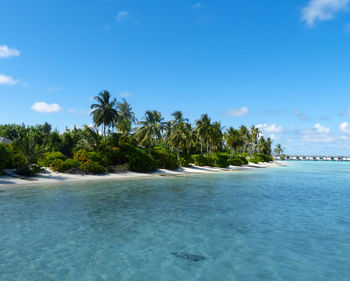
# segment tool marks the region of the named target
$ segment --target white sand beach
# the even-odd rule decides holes
[[[272,162],[270,163],[262,163],[256,164],[250,163],[246,165],[238,167],[236,166],[230,166],[226,168],[220,168],[205,166],[204,167],[192,165],[191,167],[181,167],[176,170],[172,170],[160,169],[152,173],[143,173],[129,172],[131,171],[120,173],[108,173],[101,175],[82,175],[62,173],[53,172],[46,168],[46,173],[29,178],[21,177],[15,177],[4,175],[0,176],[0,188],[9,187],[13,187],[21,185],[32,185],[48,183],[53,183],[73,181],[84,181],[107,180],[114,180],[131,178],[150,177],[180,175],[200,174],[207,173],[229,172],[236,171],[241,171],[258,168],[269,168],[287,165],[285,162]]]

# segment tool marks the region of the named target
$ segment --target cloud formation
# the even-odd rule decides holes
[[[331,20],[335,17],[336,14],[347,9],[350,0],[310,0],[307,5],[303,8],[302,13],[302,20],[309,26],[313,26],[317,22]]]
[[[226,116],[231,117],[241,117],[247,115],[249,113],[249,109],[246,107],[242,107],[240,108],[236,108],[227,110],[225,113]]]
[[[20,54],[20,52],[16,49],[7,48],[9,47],[6,45],[0,45],[0,58],[6,58],[15,56],[19,56]]]
[[[301,132],[303,141],[313,143],[330,143],[335,141],[336,139],[331,133],[330,129],[331,128],[322,126],[320,123],[316,123],[313,127],[309,128],[304,131]]]
[[[0,85],[14,85],[20,82],[20,80],[15,79],[11,76],[7,76],[3,74],[0,74]]]
[[[283,127],[282,126],[278,126],[275,124],[273,124],[269,125],[265,123],[266,124],[258,124],[256,127],[260,129],[263,133],[279,133],[283,131]]]
[[[45,102],[36,102],[31,106],[31,110],[42,113],[53,113],[61,111],[63,109],[57,104],[49,104]]]
[[[339,125],[339,130],[344,134],[350,135],[350,126],[348,122],[344,122]]]
[[[126,11],[120,11],[119,13],[118,11],[116,18],[118,22],[121,22],[127,19],[128,19],[129,15],[130,14]]]

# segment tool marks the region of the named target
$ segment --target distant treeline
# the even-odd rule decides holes
[[[176,169],[180,166],[187,166],[191,164],[224,167],[231,165],[239,166],[247,163],[247,160],[255,163],[259,162],[272,161],[272,142],[270,138],[265,139],[257,127],[253,126],[249,128],[243,125],[236,129],[232,127],[223,130],[220,122],[213,122],[207,114],[203,114],[193,125],[183,115],[182,111],[174,111],[171,120],[165,121],[160,112],[155,110],[148,110],[138,122],[130,104],[124,98],[120,103],[113,99],[108,91],[103,91],[94,97],[95,103],[91,105],[91,114],[95,127],[90,127],[86,125],[82,128],[67,129],[61,134],[48,123],[32,126],[12,124],[0,125],[0,136],[13,140],[13,144],[0,144],[0,171],[7,169],[15,169],[18,174],[33,175],[42,171],[41,167],[49,167],[54,171],[74,173],[91,173],[95,174],[129,169],[133,171],[144,172],[153,171],[158,168]],[[277,145],[274,151],[278,156],[283,152],[282,145]]]

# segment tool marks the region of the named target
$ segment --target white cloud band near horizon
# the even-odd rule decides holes
[[[244,106],[243,107],[230,109],[225,112],[225,115],[229,117],[242,117],[246,115],[250,112],[248,108]]]
[[[314,26],[316,22],[319,22],[334,19],[335,15],[340,12],[347,10],[350,0],[310,0],[307,4],[302,10],[302,14],[301,19],[310,27]]]
[[[0,45],[0,58],[7,58],[17,56],[21,55],[20,54],[19,50],[18,50],[14,48],[10,48],[6,45]]]
[[[55,103],[51,104],[49,104],[45,102],[36,102],[31,106],[31,110],[41,113],[55,113],[61,111],[62,109],[59,105]]]
[[[5,74],[0,74],[0,85],[15,85],[21,81],[17,79],[15,79],[11,76],[3,75]]]

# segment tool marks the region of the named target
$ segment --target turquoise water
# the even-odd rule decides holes
[[[350,163],[310,162],[290,162],[289,166],[270,169],[257,169],[250,171],[179,177],[163,177],[147,179],[82,183],[64,183],[11,189],[0,191],[0,280],[85,280],[338,280],[350,280]]]

